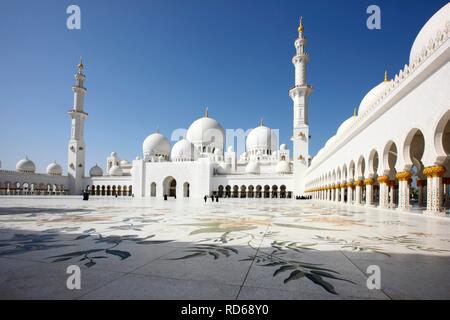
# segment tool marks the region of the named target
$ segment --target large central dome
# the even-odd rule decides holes
[[[186,139],[193,143],[197,147],[202,147],[209,148],[209,151],[212,153],[214,149],[219,148],[223,150],[225,131],[221,124],[217,120],[210,118],[206,112],[205,116],[193,122],[188,129],[186,135]],[[201,152],[207,152],[208,150],[206,149]]]

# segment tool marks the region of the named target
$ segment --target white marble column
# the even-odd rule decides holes
[[[350,181],[348,182],[347,183],[347,204],[352,204],[353,200],[353,183],[354,182]]]
[[[346,181],[342,182],[340,186],[341,190],[341,200],[340,198],[341,202],[341,203],[345,203],[345,188],[346,184],[345,182]]]
[[[427,179],[427,208],[424,214],[437,215],[444,215],[445,211],[443,207],[443,188],[442,177],[445,172],[445,167],[437,165],[436,166],[426,167],[423,172]]]
[[[362,189],[363,181],[362,179],[359,179],[355,181],[355,199],[354,204],[359,205],[361,204]]]
[[[379,196],[379,206],[382,208],[387,208],[389,204],[389,184],[388,186],[389,181],[389,177],[384,175],[385,176],[382,176],[378,177],[378,182],[380,183]]]
[[[367,180],[366,178],[364,182],[366,190],[365,197],[365,205],[368,206],[373,206],[373,185],[374,181],[372,178],[368,178]]]
[[[407,171],[397,172],[396,177],[399,181],[398,208],[400,210],[408,210],[410,207],[410,192],[409,179],[411,178],[412,174],[411,172]]]

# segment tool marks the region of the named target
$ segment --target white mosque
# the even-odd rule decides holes
[[[292,60],[295,68],[295,84],[288,92],[293,101],[293,116],[292,155],[286,144],[278,145],[277,133],[262,123],[248,134],[246,141],[246,151],[238,157],[232,146],[225,150],[225,130],[218,121],[210,117],[207,109],[203,118],[196,120],[190,125],[184,138],[171,145],[168,139],[157,131],[144,139],[142,154],[131,162],[121,159],[115,151],[107,157],[105,170],[96,165],[89,170],[89,176],[85,175],[85,158],[84,123],[88,116],[84,109],[85,85],[84,65],[81,60],[75,77],[73,109],[68,112],[71,118],[71,132],[68,148],[67,176],[63,175],[62,166],[52,162],[45,173],[36,173],[35,164],[27,158],[18,161],[15,171],[0,170],[0,195],[43,195],[80,194],[87,188],[92,196],[179,197],[201,197],[214,194],[220,197],[255,198],[292,198],[296,196],[310,195],[317,200],[350,205],[409,210],[417,197],[417,207],[424,207],[424,213],[441,215],[450,204],[448,188],[450,184],[450,66],[450,3],[438,11],[424,26],[417,36],[411,50],[409,63],[390,81],[387,76],[363,98],[357,112],[343,123],[312,160],[309,154],[309,142],[308,99],[314,88],[307,82],[307,67],[309,56],[305,50],[307,42],[301,20],[295,45],[296,52]]]

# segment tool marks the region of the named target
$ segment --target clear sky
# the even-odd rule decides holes
[[[80,55],[84,57],[87,93],[85,109],[90,114],[86,124],[87,168],[97,162],[104,167],[105,157],[114,150],[123,158],[130,160],[141,154],[142,141],[159,126],[161,132],[170,138],[173,129],[186,128],[204,112],[204,106],[208,106],[210,116],[220,121],[225,128],[251,128],[258,125],[262,116],[269,127],[280,129],[280,143],[289,143],[292,127],[292,103],[287,90],[293,86],[294,70],[291,61],[294,51],[293,42],[297,36],[298,18],[304,16],[305,33],[309,40],[308,50],[311,56],[308,79],[315,89],[310,100],[310,130],[312,135],[310,152],[313,156],[335,132],[340,123],[351,115],[367,91],[382,81],[385,68],[392,76],[408,62],[411,45],[424,23],[448,1],[442,0],[394,0],[384,1],[347,0],[343,1],[233,0],[59,0],[47,1],[0,0],[0,157],[3,169],[14,169],[17,161],[27,155],[35,162],[39,171],[44,171],[47,164],[54,160],[66,167],[67,144],[70,132],[70,122],[67,112],[71,106],[73,77]],[[382,30],[367,30],[366,25],[366,9],[371,3],[381,6]],[[81,30],[67,30],[66,25],[66,9],[71,3],[81,6]]]

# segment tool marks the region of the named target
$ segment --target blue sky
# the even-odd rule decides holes
[[[310,101],[310,129],[312,136],[310,152],[313,156],[336,130],[340,123],[351,115],[367,91],[382,81],[385,68],[392,75],[408,62],[410,48],[421,26],[448,1],[397,0],[381,1],[348,0],[344,1],[195,0],[99,0],[43,1],[1,0],[0,5],[0,89],[0,157],[3,169],[13,169],[16,162],[26,154],[35,161],[39,171],[44,171],[47,164],[54,160],[66,166],[67,144],[70,132],[70,121],[66,111],[71,107],[73,77],[80,55],[84,57],[88,91],[85,108],[89,115],[86,125],[87,168],[96,163],[104,167],[105,158],[112,150],[130,161],[140,154],[143,140],[158,127],[168,137],[175,128],[185,128],[204,113],[204,106],[208,106],[210,115],[220,121],[225,128],[250,128],[258,125],[262,116],[267,126],[281,130],[280,143],[289,143],[292,127],[292,103],[287,90],[293,85],[294,71],[291,61],[294,51],[293,43],[297,35],[298,17],[304,15],[305,33],[309,40],[308,50],[311,56],[309,67],[309,81],[315,89]],[[382,15],[382,30],[366,29],[366,8],[371,4],[380,5]],[[66,29],[66,7],[75,3],[81,7],[82,30]]]

